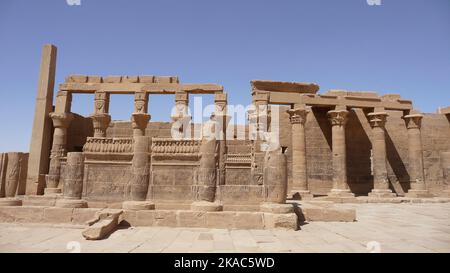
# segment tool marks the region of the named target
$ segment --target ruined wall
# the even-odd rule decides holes
[[[333,172],[332,168],[331,127],[327,116],[328,108],[313,108],[307,117],[306,127],[306,148],[308,181],[311,192],[317,195],[325,195],[331,189]],[[373,187],[371,148],[372,129],[362,109],[351,109],[349,115],[349,120],[346,127],[347,143],[347,162],[348,182],[352,192],[358,195],[366,195]],[[249,165],[239,155],[251,154],[251,140],[228,139],[227,144],[228,154],[235,154],[234,158],[230,157],[231,163],[226,165],[225,184],[219,185],[218,194],[222,200],[230,204],[242,202],[257,202],[264,194],[262,186],[252,185]],[[434,114],[425,114],[422,124],[422,134],[426,183],[431,193],[439,193],[443,188],[443,173],[440,163],[440,152],[450,150],[450,122],[444,115]],[[84,192],[84,196],[107,201],[119,201],[124,199],[129,192],[130,162],[117,160],[113,165],[108,162],[87,162]],[[388,166],[388,175],[392,189],[401,195],[409,189],[407,130],[400,111],[388,111],[389,115],[386,126],[386,142]],[[191,166],[176,167],[177,162],[173,166],[164,164],[155,167],[149,194],[156,200],[174,201],[191,199],[191,187],[195,182],[195,169]],[[92,122],[90,118],[85,118],[77,115],[69,128],[68,151],[77,151],[83,146],[87,136],[93,135]],[[286,152],[288,164],[288,183],[291,187],[291,127],[285,105],[280,110],[280,145],[287,148]],[[132,138],[133,132],[130,121],[112,121],[107,131],[107,138]],[[146,131],[147,136],[159,138],[170,138],[171,122],[149,122]],[[245,130],[245,135],[248,139],[248,126]]]

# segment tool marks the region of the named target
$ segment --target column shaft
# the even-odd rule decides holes
[[[412,197],[431,197],[426,187],[424,176],[423,153],[423,149],[421,137],[421,133],[420,129],[423,116],[422,114],[412,114],[404,116],[404,119],[406,123],[408,136],[408,159],[409,165],[410,185],[411,189],[408,191],[407,196]]]
[[[311,198],[312,196],[309,191],[308,187],[307,176],[306,145],[305,127],[306,119],[308,112],[304,107],[292,109],[287,111],[290,116],[290,121],[292,125],[291,136],[292,158],[292,197],[296,199],[300,199]]]
[[[328,112],[328,113],[332,127],[332,155],[333,177],[333,187],[329,195],[333,196],[344,197],[353,197],[354,195],[350,192],[347,180],[346,150],[346,141],[345,126],[347,122],[348,118],[348,111],[344,110],[333,110]]]

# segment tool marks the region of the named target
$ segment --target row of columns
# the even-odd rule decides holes
[[[53,141],[51,150],[49,171],[46,177],[46,186],[44,193],[48,195],[61,193],[59,186],[61,171],[61,158],[67,155],[66,145],[67,141],[67,131],[74,116],[70,111],[72,99],[72,93],[65,91],[59,91],[56,99],[55,110],[49,114],[54,126]],[[93,122],[94,136],[100,138],[106,137],[106,132],[112,119],[109,112],[110,93],[97,90],[94,99],[94,113],[90,116]],[[136,92],[134,95],[134,110],[131,116],[131,120],[134,137],[145,136],[145,130],[152,116],[148,114],[149,93],[143,92]],[[181,131],[186,130],[185,126],[190,126],[189,122],[191,119],[188,113],[189,94],[185,92],[177,92],[175,95],[175,110],[172,114],[172,122],[182,121]],[[220,142],[219,167],[220,171],[219,180],[224,184],[225,156],[226,151],[225,134],[226,126],[222,126],[219,130],[223,133]],[[216,116],[218,118],[227,119],[226,107],[227,103],[227,93],[219,93],[215,94]]]
[[[333,185],[328,195],[334,197],[352,197],[355,195],[350,191],[347,179],[346,144],[346,136],[345,129],[349,113],[344,106],[337,106],[335,109],[328,112],[328,117],[332,127],[332,151]],[[308,188],[306,156],[306,148],[305,125],[307,116],[309,112],[305,105],[295,105],[294,109],[288,110],[289,115],[292,128],[292,176],[293,196],[302,199],[307,199],[312,196]],[[368,114],[369,121],[372,129],[373,170],[374,186],[368,196],[379,197],[391,197],[396,195],[389,188],[389,184],[387,170],[386,135],[385,126],[388,114],[383,111],[376,111]],[[424,181],[423,156],[423,152],[420,129],[423,115],[419,114],[411,114],[403,117],[406,124],[408,135],[408,146],[411,188],[407,195],[414,197],[430,197]]]

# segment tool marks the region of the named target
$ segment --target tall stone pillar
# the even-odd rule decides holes
[[[145,210],[154,209],[155,207],[154,203],[150,201],[146,201],[149,186],[150,166],[150,160],[149,147],[151,146],[149,143],[149,138],[145,136],[135,136],[134,139],[133,153],[132,166],[132,177],[130,183],[130,200],[123,202],[122,207],[123,209],[136,210]]]
[[[48,175],[46,175],[46,183],[45,194],[48,195],[61,193],[61,189],[58,188],[60,180],[61,158],[65,156],[66,152],[67,130],[73,118],[73,114],[69,113],[63,113],[51,112],[50,116],[53,122],[54,129],[52,149],[50,159],[50,166]]]
[[[424,176],[423,153],[423,149],[421,137],[421,123],[423,116],[422,114],[411,114],[403,117],[405,121],[407,129],[408,137],[408,155],[410,182],[411,187],[405,196],[412,197],[433,197],[428,191],[426,187]]]
[[[354,197],[354,194],[350,191],[347,180],[346,150],[346,135],[345,130],[346,124],[348,120],[348,111],[343,109],[339,109],[337,110],[332,110],[328,112],[329,119],[331,123],[332,127],[332,155],[333,177],[333,186],[331,190],[328,195],[332,197]]]
[[[215,95],[215,116],[217,120],[216,129],[216,135],[219,142],[219,154],[218,163],[219,167],[218,180],[218,185],[225,185],[225,158],[227,153],[226,138],[227,125],[231,118],[227,114],[227,93],[219,93]]]
[[[222,210],[222,206],[216,202],[215,198],[217,183],[217,156],[218,148],[216,136],[217,121],[215,115],[213,114],[210,119],[203,127],[202,138],[200,146],[199,155],[200,156],[199,165],[197,171],[197,177],[196,184],[193,188],[195,201],[191,205],[191,209],[195,211],[217,211]]]
[[[148,102],[149,96],[150,95],[145,92],[136,92],[135,95],[135,108],[131,118],[133,131],[133,135],[136,137],[137,136],[145,136],[145,131],[149,121],[151,117],[147,112],[148,112]]]
[[[29,161],[27,173],[26,192],[27,195],[43,194],[45,186],[45,174],[47,174],[49,166],[49,158],[51,146],[51,136],[52,124],[48,114],[52,111],[56,64],[57,48],[51,44],[43,46],[40,69],[40,74],[38,84],[33,126],[30,147]]]
[[[389,183],[387,171],[387,163],[386,144],[385,127],[386,121],[388,114],[385,112],[375,112],[367,114],[368,115],[372,129],[372,140],[373,162],[373,173],[374,187],[368,196],[375,197],[393,197],[397,196],[389,189]]]
[[[291,109],[287,111],[290,115],[291,129],[292,165],[292,187],[291,194],[294,199],[309,199],[313,197],[308,188],[307,175],[306,148],[305,125],[308,112],[305,106],[304,106]]]
[[[65,169],[65,173],[63,195],[63,199],[59,199],[55,202],[57,207],[72,208],[87,208],[87,202],[81,199],[83,190],[84,168],[84,154],[81,152],[71,152],[67,154],[67,161]]]
[[[250,109],[248,114],[249,120],[249,130],[250,138],[252,141],[252,167],[251,172],[252,180],[252,184],[257,185],[263,185],[264,165],[265,149],[267,144],[264,140],[265,133],[269,132],[270,128],[271,116],[269,105],[269,93],[260,92],[256,92],[252,94],[253,98],[253,109]]]

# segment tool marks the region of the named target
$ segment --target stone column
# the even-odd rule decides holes
[[[52,111],[56,65],[57,48],[53,45],[48,44],[43,47],[40,68],[40,72],[38,84],[31,140],[29,160],[27,175],[26,190],[27,195],[43,194],[45,186],[45,174],[47,174],[49,167],[49,158],[51,146],[51,138],[52,122],[48,115]]]
[[[333,185],[332,189],[328,195],[332,197],[354,197],[354,194],[350,191],[347,180],[346,152],[346,137],[345,130],[346,124],[348,120],[348,111],[339,109],[337,110],[332,110],[328,112],[329,119],[331,123],[332,127],[332,155],[333,177]]]
[[[385,127],[386,121],[388,114],[385,112],[375,112],[367,114],[368,115],[372,129],[372,140],[373,162],[373,171],[374,187],[368,196],[375,197],[393,197],[397,196],[389,189],[389,183],[387,171],[386,139],[385,134]]]
[[[441,152],[441,157],[440,155],[441,161],[441,166],[443,171],[444,185],[445,185],[444,189],[441,194],[442,197],[445,197],[450,198],[450,151],[444,151],[446,152]]]
[[[308,189],[307,176],[306,147],[305,126],[307,115],[309,111],[304,106],[288,110],[290,117],[291,127],[291,131],[292,163],[292,190],[290,195],[292,195],[294,199],[309,199],[313,197]]]
[[[215,116],[217,120],[216,136],[219,142],[219,154],[218,163],[219,167],[218,180],[218,185],[225,185],[225,158],[227,153],[226,138],[227,125],[231,118],[227,114],[227,93],[219,93],[215,95]]]
[[[109,100],[110,96],[108,92],[97,91],[95,94],[95,98],[94,102],[95,106],[94,109],[94,113],[91,117],[93,121],[94,137],[106,137],[106,131],[111,121],[111,116],[108,114],[109,110]]]
[[[189,102],[189,94],[183,91],[180,91],[175,93],[175,105],[172,111],[171,115],[172,123],[171,132],[172,138],[177,139],[192,139],[192,134],[190,125],[191,117],[189,114],[189,110],[188,106]]]
[[[287,177],[287,163],[286,156],[283,152],[279,144],[279,137],[278,132],[269,132],[265,134],[265,140],[268,145],[268,148],[265,153],[264,160],[264,202],[260,206],[260,211],[264,212],[280,214],[289,213],[293,212],[293,204],[286,204],[288,182]]]
[[[254,185],[263,185],[264,166],[265,148],[267,144],[264,140],[264,135],[269,131],[271,119],[271,115],[268,103],[269,101],[269,93],[259,92],[255,92],[252,94],[253,104],[253,109],[250,109],[248,114],[249,120],[249,134],[252,141],[252,161],[251,165],[252,167],[251,171],[252,183]]]
[[[69,113],[63,113],[51,112],[50,116],[53,122],[54,129],[52,149],[50,159],[50,166],[48,175],[46,175],[46,183],[45,194],[49,195],[61,193],[61,189],[58,188],[60,180],[61,158],[65,156],[66,152],[67,130],[73,118],[73,114]]]
[[[23,202],[19,199],[15,198],[17,192],[19,181],[21,166],[22,153],[15,152],[7,153],[7,164],[5,180],[5,198],[0,198],[0,206],[20,206]]]
[[[403,117],[405,121],[407,129],[408,137],[408,159],[409,167],[410,183],[411,189],[407,192],[406,196],[411,197],[415,197],[419,198],[424,197],[433,197],[428,191],[424,179],[423,151],[421,136],[421,123],[423,116],[422,114],[411,114]]]
[[[130,200],[123,202],[122,207],[123,209],[138,210],[145,210],[154,209],[155,207],[154,203],[150,201],[146,201],[149,186],[150,166],[150,160],[149,147],[151,147],[148,137],[144,136],[135,136],[134,139],[133,151],[132,168],[132,175],[130,183]]]
[[[208,122],[202,127],[202,138],[199,151],[199,165],[197,171],[197,179],[196,184],[193,188],[194,190],[195,200],[191,205],[191,209],[195,211],[217,211],[222,210],[222,205],[216,202],[215,201],[215,197],[217,182],[217,152],[218,148],[216,136],[216,125],[217,121],[215,115],[213,114]]]
[[[84,174],[84,154],[81,152],[71,152],[67,154],[67,161],[65,169],[65,174],[63,194],[63,199],[59,199],[55,202],[57,207],[74,208],[87,208],[87,202],[81,199],[82,197]]]
[[[135,108],[131,118],[133,131],[133,135],[136,136],[145,136],[145,130],[151,117],[147,112],[148,112],[148,103],[149,95],[145,92],[136,92],[135,95]]]

